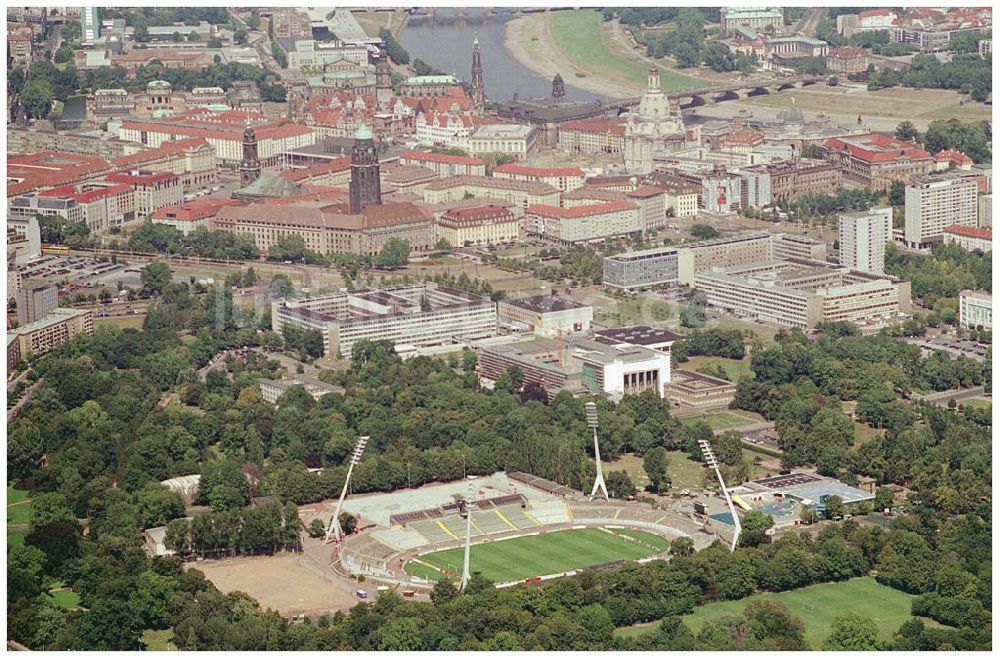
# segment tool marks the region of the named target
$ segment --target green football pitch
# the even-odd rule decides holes
[[[667,548],[668,542],[665,538],[641,531],[618,529],[583,528],[546,533],[475,544],[470,549],[470,569],[495,582],[506,582],[559,573],[620,560],[635,560],[651,556]],[[459,547],[423,555],[408,562],[404,568],[410,575],[435,580],[447,576],[456,577],[461,571],[464,549]]]

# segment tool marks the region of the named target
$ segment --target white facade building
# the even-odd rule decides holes
[[[906,245],[912,247],[921,247],[941,237],[945,228],[951,225],[959,225],[973,227],[978,226],[978,185],[974,179],[957,177],[937,179],[907,186],[905,192],[905,205],[904,238]]]
[[[839,244],[841,264],[859,270],[876,273],[884,273],[885,252],[886,246],[892,239],[892,207],[876,207],[862,212],[840,214],[839,219]]]

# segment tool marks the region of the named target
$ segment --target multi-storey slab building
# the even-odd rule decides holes
[[[81,333],[93,334],[93,312],[87,309],[57,308],[50,311],[46,316],[8,332],[8,363],[10,362],[12,349],[18,355],[14,362],[30,353],[37,355],[44,354]]]
[[[589,305],[582,304],[571,299],[554,295],[538,295],[499,301],[497,308],[499,323],[518,329],[531,329],[536,335],[550,337],[589,332],[593,316],[593,308]]]
[[[534,383],[543,388],[550,400],[561,391],[567,391],[575,396],[598,395],[618,402],[623,396],[652,390],[663,398],[665,385],[670,382],[670,356],[666,353],[635,345],[611,345],[589,338],[570,336],[561,340],[543,338],[528,342],[484,348],[480,351],[478,369],[480,384],[491,389],[500,376],[514,365],[521,370],[525,384]]]
[[[679,263],[685,258],[690,261],[692,257],[690,250],[674,247],[660,247],[646,250],[623,253],[603,258],[604,283],[609,286],[626,289],[654,287],[664,285],[676,285],[679,281],[680,271],[684,269],[693,271],[693,264],[689,263],[685,269]]]
[[[460,343],[495,336],[497,324],[496,304],[487,297],[429,283],[352,293],[345,292],[299,300],[280,299],[272,302],[272,323],[275,331],[281,333],[286,326],[317,330],[322,333],[325,355],[350,355],[354,343],[363,339],[392,341],[395,345],[426,346]]]
[[[705,293],[709,304],[741,317],[766,321],[789,327],[813,328],[820,322],[846,321],[873,328],[896,322],[900,316],[911,313],[910,284],[890,276],[863,272],[838,265],[802,259],[763,261],[730,268],[715,268],[695,274],[695,288]]]
[[[904,230],[903,235],[905,245],[918,248],[926,247],[930,243],[941,239],[945,228],[952,225],[976,227],[978,223],[978,185],[973,179],[962,177],[950,177],[930,180],[907,186],[905,190]]]
[[[959,293],[959,317],[960,327],[992,330],[992,295],[987,293],[968,290],[964,290]]]
[[[885,251],[886,246],[892,239],[892,207],[875,207],[865,211],[850,213],[844,213],[839,216],[839,241],[840,263],[854,269],[875,273],[884,273]]]
[[[643,231],[643,226],[640,220],[639,207],[630,201],[618,201],[568,208],[546,205],[530,205],[525,212],[525,229],[528,234],[539,236],[564,244],[571,244],[601,240],[609,237],[622,236]]]

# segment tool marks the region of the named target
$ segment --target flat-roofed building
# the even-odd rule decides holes
[[[299,300],[280,299],[271,303],[273,329],[280,334],[286,326],[319,330],[323,335],[324,354],[348,356],[355,342],[363,339],[392,341],[395,345],[428,346],[463,343],[496,335],[496,305],[490,298],[428,282],[422,284],[350,293],[344,292]]]
[[[918,248],[925,247],[930,243],[941,240],[945,228],[954,225],[973,227],[978,226],[978,185],[974,179],[963,177],[949,177],[934,179],[907,186],[904,195],[904,241],[907,246]]]
[[[563,208],[558,206],[540,205],[529,206],[525,212],[525,229],[528,234],[539,236],[564,244],[571,244],[601,240],[605,238],[626,235],[640,232],[644,229],[640,222],[638,206],[630,201],[619,201],[568,208]]]
[[[50,312],[58,308],[58,290],[56,286],[41,283],[29,286],[24,286],[18,290],[16,295],[18,323],[23,326],[37,321],[43,318]]]
[[[829,50],[829,44],[821,40],[803,36],[796,35],[792,36],[770,38],[765,41],[764,50],[766,58],[791,58],[814,57],[825,57]]]
[[[481,205],[476,207],[454,209],[444,212],[438,221],[437,227],[439,236],[455,247],[465,246],[503,244],[517,241],[521,232],[521,220],[510,208],[498,205]]]
[[[991,229],[965,226],[961,225],[952,225],[945,228],[943,232],[943,237],[946,244],[956,244],[967,250],[972,251],[978,250],[984,253],[988,253],[992,251],[992,234]]]
[[[52,310],[44,317],[8,332],[8,354],[11,349],[11,336],[15,337],[18,344],[17,351],[21,357],[31,354],[38,355],[46,353],[77,335],[83,333],[93,335],[93,312],[87,309],[57,308]]]
[[[960,326],[966,328],[992,330],[992,295],[987,293],[968,290],[964,290],[959,292],[959,300],[960,304],[959,315]]]
[[[524,384],[536,384],[545,390],[549,401],[561,391],[567,391],[576,396],[598,395],[617,402],[626,395],[634,395],[650,389],[663,398],[665,386],[670,382],[670,357],[665,353],[634,345],[614,346],[589,338],[570,336],[561,340],[541,338],[528,342],[481,348],[479,356],[478,373],[481,386],[493,388],[498,378],[514,365],[521,370]]]
[[[691,252],[677,247],[661,247],[645,250],[622,253],[603,258],[604,285],[628,290],[667,285],[675,285],[679,283],[679,274],[682,268],[680,262],[686,259],[690,261],[692,257]],[[687,263],[687,269],[693,272],[693,263]]]
[[[841,264],[854,269],[875,273],[884,273],[885,253],[886,247],[892,239],[892,207],[874,207],[866,211],[839,214],[839,251]]]
[[[772,252],[775,259],[798,258],[825,261],[827,254],[827,245],[823,240],[811,238],[804,235],[800,235],[780,233],[772,235]]]
[[[708,270],[715,267],[732,267],[774,258],[773,235],[765,231],[749,233],[736,236],[714,239],[687,245],[683,247],[691,254],[691,259],[679,261],[679,283],[693,286],[695,273]]]
[[[800,259],[764,261],[729,268],[715,268],[695,274],[695,288],[705,293],[709,304],[740,317],[766,321],[789,327],[814,328],[818,323],[845,321],[872,328],[882,327],[898,321],[900,317],[911,313],[910,284],[890,276],[864,272],[829,263]]]
[[[589,305],[582,304],[571,299],[554,295],[537,295],[533,296],[499,301],[497,307],[499,323],[517,329],[529,329],[539,336],[550,337],[589,332],[593,316],[593,308]]]
[[[672,344],[683,337],[667,330],[659,329],[644,325],[637,325],[617,328],[611,328],[595,331],[595,340],[605,344],[617,347],[638,346],[663,353],[669,358],[672,353]],[[667,379],[669,382],[672,378],[669,373]]]
[[[736,392],[736,385],[728,380],[688,370],[677,369],[672,372],[671,381],[667,388],[667,397],[670,402],[682,408],[692,408],[701,410],[727,408],[734,399]]]

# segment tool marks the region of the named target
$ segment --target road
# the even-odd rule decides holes
[[[978,387],[962,390],[953,390],[920,396],[916,395],[912,396],[913,401],[925,402],[944,407],[952,400],[958,403],[964,400],[983,397],[986,395],[983,387]]]
[[[793,32],[800,35],[815,38],[818,24],[825,16],[828,10],[825,8],[810,8],[805,11],[800,19],[792,28]]]

